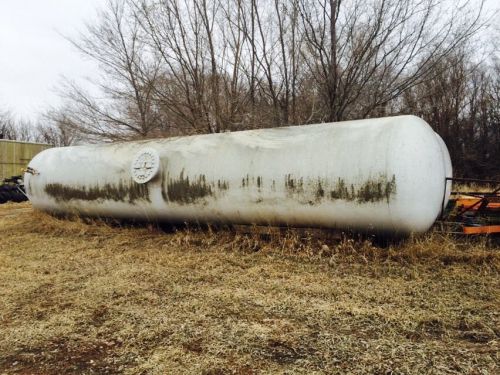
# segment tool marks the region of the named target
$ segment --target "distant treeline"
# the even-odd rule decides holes
[[[96,84],[101,94],[92,95],[77,84],[65,81],[61,88],[65,105],[48,112],[41,121],[40,132],[29,135],[57,145],[87,141],[107,141],[218,132],[406,114],[421,116],[443,137],[451,153],[456,176],[500,178],[500,63],[477,47],[478,35],[484,35],[490,15],[483,13],[481,1],[403,0],[143,0],[111,0],[99,15],[73,43],[83,54],[100,63],[102,77]],[[488,41],[482,40],[482,48]]]

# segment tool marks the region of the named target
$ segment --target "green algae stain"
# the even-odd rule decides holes
[[[295,179],[293,179],[291,174],[287,174],[285,177],[285,185],[286,189],[292,192],[295,191],[296,185]]]
[[[316,194],[316,200],[321,200],[325,195],[325,189],[324,191],[323,187],[321,183],[321,180],[318,180],[318,182],[315,194]]]
[[[335,200],[357,201],[358,203],[379,202],[383,200],[389,202],[391,198],[396,192],[396,179],[394,174],[390,180],[389,180],[386,175],[381,175],[376,178],[370,179],[364,182],[359,186],[355,188],[354,184],[347,185],[343,179],[338,179],[334,187],[329,194],[330,199]]]
[[[305,204],[319,204],[323,199],[338,200],[342,200],[350,202],[356,202],[360,204],[379,202],[385,200],[389,202],[396,192],[396,178],[394,174],[390,179],[385,174],[357,183],[348,183],[342,178],[333,181],[325,178],[308,179],[304,185],[304,178],[298,178],[290,174],[285,174],[285,189],[288,194],[297,198]]]
[[[262,183],[262,177],[258,176],[257,179],[257,186],[260,190]]]
[[[251,186],[250,185],[250,179],[248,173],[245,178],[244,176],[242,179],[242,185],[241,185],[243,188]]]
[[[167,202],[168,200],[168,196],[166,188],[166,180],[162,175],[161,182],[161,194],[164,201]]]
[[[175,202],[182,204],[191,203],[195,202],[202,198],[213,195],[212,187],[206,182],[206,178],[203,174],[190,181],[189,177],[184,175],[184,170],[182,170],[178,179],[168,179],[166,196],[168,201]]]
[[[45,192],[57,201],[83,200],[85,201],[106,200],[110,200],[118,202],[126,202],[133,203],[138,200],[144,200],[150,202],[149,191],[147,185],[142,184],[138,184],[133,181],[127,182],[120,181],[118,184],[111,184],[107,183],[103,185],[85,186],[72,186],[55,183],[47,184],[45,187]]]
[[[220,178],[217,182],[217,186],[219,190],[228,190],[229,188],[229,182],[228,182],[224,180],[220,180]]]
[[[330,199],[334,200],[339,199],[341,200],[352,201],[356,199],[356,194],[353,183],[349,186],[348,186],[343,179],[339,178],[334,188],[330,192]]]
[[[304,192],[304,180],[301,176],[301,178],[293,178],[291,174],[287,174],[285,177],[285,187],[289,194],[298,193],[300,194]]]
[[[371,180],[366,181],[358,190],[357,195],[357,200],[359,203],[374,202],[385,200],[389,202],[391,197],[396,191],[396,184],[395,175],[393,175],[391,180],[389,181],[386,176],[381,176],[377,179]]]

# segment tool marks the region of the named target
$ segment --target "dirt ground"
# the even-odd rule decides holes
[[[31,210],[28,204],[0,205],[0,374],[296,374],[499,374],[500,328],[499,247],[484,240],[463,241],[434,233],[381,249],[364,240],[338,240],[291,230],[266,234],[248,234],[226,230],[184,230],[166,233],[152,227],[130,227],[78,220],[61,220]]]

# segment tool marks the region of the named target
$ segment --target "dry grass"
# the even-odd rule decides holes
[[[492,192],[495,188],[499,187],[495,184],[486,184],[470,183],[466,184],[462,183],[455,183],[452,187],[453,192],[454,191],[473,192],[481,192],[485,193],[488,192]]]
[[[366,240],[332,239],[328,234],[296,230],[272,231],[185,230],[165,234],[155,228],[119,227],[97,222],[65,221],[31,211],[28,205],[0,205],[0,373],[45,374],[77,373],[176,374],[339,373],[498,374],[500,323],[499,267],[500,255],[498,246],[482,240],[464,242],[435,233],[384,248],[376,247]]]

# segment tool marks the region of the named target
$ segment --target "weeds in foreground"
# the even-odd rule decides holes
[[[384,262],[391,261],[403,264],[418,264],[437,265],[466,264],[491,267],[493,271],[500,269],[500,248],[498,238],[484,237],[459,237],[455,235],[431,231],[426,234],[397,240],[385,239],[383,245],[379,245],[375,237],[342,233],[316,229],[264,227],[252,226],[228,226],[224,227],[202,226],[161,227],[155,224],[134,224],[108,220],[77,217],[57,218],[41,212],[33,212],[30,222],[22,224],[28,225],[35,231],[52,236],[81,236],[86,237],[113,236],[132,243],[139,241],[155,242],[160,246],[171,245],[203,251],[224,251],[249,253],[258,252],[291,256],[312,260],[325,260],[332,264],[336,262]]]
[[[498,372],[499,315],[498,248],[487,240],[463,240],[436,233],[378,246],[370,237],[337,236],[328,231],[250,227],[231,228],[193,227],[164,231],[154,225],[141,226],[78,218],[63,220],[17,206],[0,209],[0,373],[40,373],[53,374],[105,373],[270,374],[279,373],[386,374],[390,373],[427,374],[474,373],[493,374]]]

